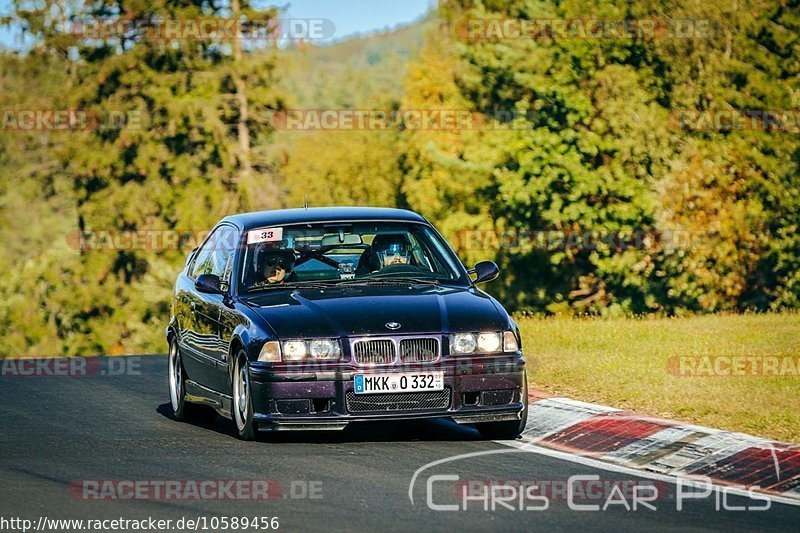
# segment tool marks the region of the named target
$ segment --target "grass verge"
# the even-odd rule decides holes
[[[584,401],[600,403],[619,408],[790,442],[800,442],[800,330],[800,313],[778,314],[712,315],[682,318],[605,319],[601,318],[518,318],[529,368],[528,380],[532,388]],[[732,356],[769,356],[755,362],[756,368],[768,361],[778,361],[778,375],[751,375],[753,360]],[[724,375],[734,370],[743,375]]]

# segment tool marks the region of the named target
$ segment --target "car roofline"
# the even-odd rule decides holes
[[[420,215],[412,211],[402,209],[367,207],[333,207],[329,208],[305,208],[262,211],[230,215],[219,221],[230,223],[244,231],[275,225],[284,225],[328,223],[364,222],[378,221],[389,222],[415,222],[430,225],[430,222]]]

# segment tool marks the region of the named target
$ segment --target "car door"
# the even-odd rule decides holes
[[[219,314],[223,299],[222,295],[202,293],[196,290],[193,285],[185,294],[189,317],[183,337],[187,357],[184,363],[189,379],[214,390],[221,391],[218,368],[220,363],[219,352]],[[192,283],[202,274],[214,274],[220,276],[224,273],[225,266],[223,262],[225,257],[224,249],[220,245],[220,236],[231,229],[229,225],[220,225],[212,232],[197,253],[188,273]]]
[[[213,305],[214,309],[209,311],[208,318],[214,322],[213,326],[215,338],[213,349],[209,356],[213,358],[216,364],[216,371],[209,384],[213,389],[226,394],[230,391],[230,385],[228,371],[229,349],[234,329],[239,322],[237,313],[230,298],[226,298],[221,295],[206,295],[215,297],[209,301],[209,305]],[[239,240],[239,232],[233,228],[228,228],[217,240],[216,250],[214,254],[214,273],[220,277],[224,289],[230,294],[234,264],[236,259],[236,251]]]

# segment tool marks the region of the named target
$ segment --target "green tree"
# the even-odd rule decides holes
[[[407,77],[405,102],[441,108],[458,108],[485,115],[486,125],[503,113],[504,128],[457,132],[407,132],[403,190],[410,205],[441,225],[451,239],[469,229],[577,232],[645,232],[655,237],[639,249],[557,247],[551,250],[497,247],[495,240],[460,250],[468,262],[482,258],[496,259],[505,270],[501,285],[490,288],[515,309],[616,313],[703,311],[794,306],[797,301],[798,146],[796,132],[768,131],[705,132],[680,130],[674,119],[682,110],[797,109],[798,37],[796,2],[668,3],[606,1],[588,6],[578,2],[452,0],[440,3],[441,31],[429,33],[428,43]],[[655,34],[645,39],[538,39],[464,38],[470,20],[503,19],[632,20],[657,21]],[[684,230],[709,237],[676,244],[667,239]],[[688,27],[696,32],[689,38],[675,30]]]
[[[432,215],[454,234],[460,229],[581,231],[589,229],[603,232],[649,228],[655,206],[651,175],[666,164],[671,140],[665,124],[667,113],[657,105],[658,90],[641,41],[467,40],[458,35],[459,26],[470,19],[503,18],[586,18],[581,7],[570,4],[556,5],[540,2],[480,3],[482,2],[442,2],[441,12],[449,39],[442,39],[442,33],[431,37],[438,52],[429,69],[423,57],[419,70],[440,81],[409,79],[409,99],[426,99],[431,105],[464,109],[484,115],[487,129],[441,135],[432,140],[423,134],[411,133],[411,165],[407,186],[411,207],[432,205],[430,198],[439,199],[438,215]],[[489,246],[482,255],[495,259],[507,270],[497,294],[515,308],[559,308],[559,302],[576,309],[616,306],[633,312],[657,308],[648,298],[647,267],[632,272],[631,266],[641,264],[641,252],[602,249],[541,251],[521,249],[496,250]],[[593,15],[599,18],[626,18],[626,10],[607,3],[595,7]],[[463,209],[450,209],[452,196],[459,198]]]
[[[61,102],[68,107],[84,110],[100,118],[100,127],[72,134],[55,153],[59,168],[52,173],[68,176],[72,183],[77,229],[83,232],[187,229],[197,231],[210,228],[220,217],[236,211],[276,206],[281,203],[273,174],[275,162],[258,157],[268,143],[272,127],[251,110],[281,107],[281,96],[275,85],[277,50],[273,42],[267,47],[223,35],[218,39],[154,39],[144,32],[98,40],[64,32],[61,19],[42,19],[42,10],[25,9],[20,3],[16,16],[39,38],[33,52],[66,59],[73,83]],[[82,250],[76,258],[55,263],[56,279],[36,281],[41,293],[39,300],[45,314],[57,313],[59,351],[67,353],[123,352],[160,349],[163,326],[167,318],[170,288],[187,250],[103,250]],[[231,5],[166,0],[158,2],[98,2],[75,8],[69,15],[82,18],[117,17],[142,21],[177,20],[188,24],[200,18],[238,16],[243,19],[265,21],[275,16],[274,10],[254,11],[248,4],[235,2]],[[123,116],[123,123],[108,125],[108,119]]]
[[[709,31],[704,39],[665,39],[654,42],[655,51],[667,65],[664,77],[672,83],[664,101],[678,117],[682,111],[693,111],[710,120],[687,121],[681,147],[668,172],[659,183],[662,226],[692,233],[695,241],[664,251],[663,267],[669,274],[669,297],[678,308],[703,311],[795,307],[800,302],[798,228],[800,224],[800,140],[797,127],[763,129],[763,122],[743,129],[726,129],[712,118],[720,114],[746,110],[796,112],[800,104],[799,78],[800,22],[797,2],[750,1],[735,3],[718,2],[699,4],[684,2],[675,7],[675,18],[708,21]]]

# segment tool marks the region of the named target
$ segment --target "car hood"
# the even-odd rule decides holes
[[[243,301],[270,325],[280,339],[307,337],[332,337],[420,333],[434,333],[456,331],[502,330],[508,328],[508,316],[488,295],[472,288],[459,288],[439,286],[419,286],[363,287],[291,290],[272,290],[245,297]],[[400,323],[399,329],[391,330],[385,325],[390,322]]]

